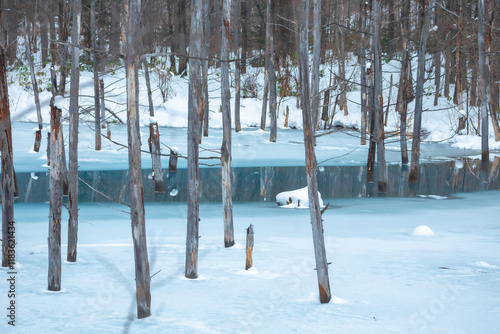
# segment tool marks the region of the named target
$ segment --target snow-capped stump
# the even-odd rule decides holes
[[[299,189],[291,191],[282,192],[276,195],[276,203],[282,207],[291,208],[309,208],[308,194],[308,190],[307,185],[306,187]],[[322,201],[321,194],[318,192],[320,207],[324,206]]]
[[[426,237],[433,236],[435,235],[432,229],[427,226],[423,225],[420,225],[413,230],[412,234],[413,236],[422,237]]]

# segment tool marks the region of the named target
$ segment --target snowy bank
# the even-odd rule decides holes
[[[276,200],[277,204],[283,207],[290,208],[309,208],[308,187],[306,187],[299,189],[291,191],[282,192],[276,195]],[[321,194],[318,192],[320,207],[324,206],[322,201]]]

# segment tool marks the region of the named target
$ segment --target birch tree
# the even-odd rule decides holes
[[[230,247],[234,245],[234,234],[232,206],[231,171],[231,121],[230,98],[229,75],[229,51],[230,29],[230,16],[231,0],[223,0],[222,5],[222,34],[221,57],[221,94],[222,106],[223,128],[223,140],[221,150],[222,199],[223,209],[224,237],[224,243],[225,247]]]
[[[15,259],[10,256],[9,249],[15,250],[15,238],[11,238],[15,231],[14,212],[14,206],[15,180],[13,164],[12,137],[12,133],[10,115],[6,66],[7,62],[3,47],[0,44],[0,140],[1,162],[1,168],[2,224],[2,267],[8,267],[14,263]]]
[[[138,52],[139,42],[137,34],[140,27],[140,20],[141,0],[128,0],[125,4],[125,13],[123,27],[126,75],[127,99],[127,117],[128,147],[131,219],[132,235],[134,247],[136,294],[137,310],[138,318],[150,317],[151,313],[150,274],[147,248],[143,188],[141,165],[141,147],[139,121],[139,97],[138,74],[139,56]]]
[[[304,134],[305,156],[310,216],[312,225],[312,229],[319,293],[321,303],[328,303],[331,298],[328,273],[328,267],[325,248],[321,210],[319,202],[317,180],[317,163],[314,150],[313,130],[310,95],[309,74],[308,36],[309,16],[309,0],[299,0],[298,16],[296,20],[299,36],[299,48],[298,52],[301,89],[301,96],[302,114]]]
[[[203,90],[201,79],[201,64],[203,29],[202,24],[203,0],[191,0],[191,34],[190,39],[189,80],[188,130],[187,138],[188,146],[188,156],[187,181],[188,191],[187,206],[188,210],[187,223],[186,249],[185,272],[185,277],[193,279],[198,277],[198,255],[199,233],[199,197],[200,193],[199,176],[200,176],[198,159],[199,155],[199,129]]]
[[[427,0],[427,11],[425,15],[419,47],[418,56],[418,60],[417,79],[415,95],[416,95],[412,144],[411,163],[410,167],[409,180],[410,183],[415,183],[419,181],[420,149],[420,137],[422,117],[422,108],[424,91],[423,87],[425,75],[425,59],[427,47],[427,39],[429,31],[430,19],[434,2],[434,0]]]
[[[69,205],[68,238],[67,261],[76,263],[77,255],[78,225],[78,139],[79,117],[79,63],[80,51],[79,46],[81,23],[81,0],[72,0],[72,13],[73,17],[71,38],[72,42],[71,59],[72,66],[71,71],[70,102],[69,117],[69,160],[68,191]]]

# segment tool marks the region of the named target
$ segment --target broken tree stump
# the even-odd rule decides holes
[[[252,267],[253,263],[252,255],[254,243],[254,237],[253,224],[249,224],[251,225],[247,228],[246,241],[246,264],[245,269],[247,270]]]

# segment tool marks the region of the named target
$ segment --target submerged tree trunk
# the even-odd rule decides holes
[[[223,0],[222,17],[222,34],[221,57],[221,91],[223,126],[223,141],[221,149],[222,200],[223,208],[224,236],[224,243],[225,247],[230,247],[234,245],[234,229],[233,224],[232,201],[231,174],[231,122],[230,99],[229,76],[229,50],[230,28],[230,0]]]
[[[161,162],[160,136],[159,132],[158,123],[155,117],[152,96],[149,73],[148,65],[146,59],[143,59],[143,64],[145,75],[147,89],[150,119],[149,125],[150,131],[149,143],[152,162],[153,177],[155,188],[155,193],[164,193],[163,172],[162,173]]]
[[[187,140],[188,144],[188,156],[187,181],[188,193],[187,206],[188,210],[187,223],[186,249],[185,270],[185,277],[194,279],[198,277],[198,255],[199,233],[199,197],[200,193],[198,156],[199,158],[199,119],[202,107],[202,98],[203,90],[201,79],[201,62],[199,58],[202,54],[202,47],[203,29],[202,24],[203,0],[191,0],[191,9],[192,7],[191,19],[190,55],[194,58],[190,58],[189,85],[188,126]]]
[[[2,267],[9,267],[12,271],[15,261],[15,246],[16,244],[15,237],[14,206],[15,188],[15,178],[13,164],[12,137],[8,91],[7,75],[6,68],[7,60],[2,46],[0,44],[0,140],[1,162],[1,170],[2,224]]]
[[[421,37],[418,55],[418,65],[417,76],[416,91],[415,93],[416,97],[413,132],[412,151],[409,180],[410,183],[415,183],[419,181],[420,149],[420,138],[422,115],[422,108],[424,91],[423,87],[425,76],[425,58],[427,47],[427,38],[429,30],[430,19],[432,8],[434,4],[434,0],[429,0],[427,11],[425,15],[424,24]]]
[[[68,190],[68,199],[69,204],[68,211],[69,215],[68,226],[68,238],[67,261],[76,263],[77,255],[78,225],[78,139],[79,117],[79,78],[80,80],[79,66],[72,66],[71,71],[70,102],[69,119],[69,167]],[[71,64],[79,64],[80,49],[76,46],[80,38],[81,10],[81,0],[72,0],[73,25],[71,38],[73,43],[71,54]]]
[[[299,37],[299,66],[301,86],[302,113],[304,133],[304,140],[306,160],[306,174],[308,189],[309,207],[312,226],[313,237],[319,293],[321,303],[329,303],[331,296],[328,273],[328,265],[326,255],[321,210],[319,202],[316,169],[317,171],[317,164],[314,150],[313,129],[310,99],[309,76],[308,33],[309,9],[309,0],[300,0],[299,17],[297,17]]]
[[[149,317],[151,312],[150,275],[146,236],[145,216],[141,164],[141,147],[139,121],[139,95],[138,74],[139,56],[136,51],[140,45],[137,32],[140,26],[140,20],[141,0],[128,0],[125,5],[125,15],[123,24],[124,48],[126,52],[125,58],[127,97],[127,121],[128,143],[129,175],[132,235],[134,247],[136,294],[137,312],[137,318]]]

